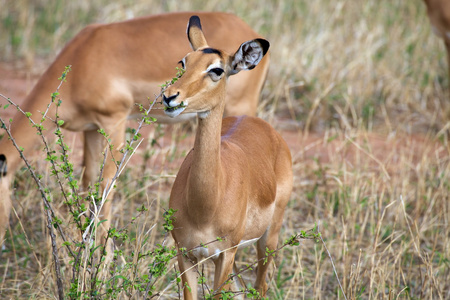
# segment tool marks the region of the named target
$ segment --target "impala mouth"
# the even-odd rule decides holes
[[[187,105],[182,101],[181,103],[175,106],[170,106],[165,102],[164,101],[165,106],[164,111],[166,115],[173,118],[177,116],[183,112],[186,109]],[[169,103],[172,104],[174,103]]]

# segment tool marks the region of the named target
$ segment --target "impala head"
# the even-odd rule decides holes
[[[185,72],[180,79],[166,90],[163,96],[163,101],[166,108],[165,113],[171,117],[177,117],[181,112],[197,113],[202,118],[208,115],[210,111],[224,100],[225,96],[225,87],[227,78],[231,75],[237,74],[240,70],[251,70],[258,64],[267,52],[269,47],[269,42],[263,39],[256,39],[245,42],[239,48],[236,53],[230,55],[220,50],[209,47],[202,31],[199,16],[192,16],[189,21],[187,31],[188,38],[192,48],[194,51],[188,54],[180,61],[181,65]]]

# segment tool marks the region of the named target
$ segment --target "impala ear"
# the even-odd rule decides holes
[[[194,51],[202,47],[206,47],[207,43],[203,33],[202,30],[200,19],[199,17],[194,15],[190,17],[188,24],[187,30],[187,34],[191,47]]]
[[[267,40],[263,39],[255,39],[246,42],[242,44],[238,50],[232,58],[231,65],[231,70],[228,75],[233,75],[237,73],[242,70],[250,70],[254,68],[262,59],[267,52],[270,46],[270,44]]]
[[[0,154],[0,178],[6,176],[7,174],[7,163],[6,156],[4,154]]]

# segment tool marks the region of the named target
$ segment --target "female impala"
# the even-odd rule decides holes
[[[169,206],[177,210],[172,233],[178,247],[189,249],[214,240],[218,237],[225,237],[225,241],[215,243],[189,251],[186,257],[180,257],[178,261],[184,285],[184,299],[197,299],[197,279],[193,264],[211,255],[215,265],[214,289],[229,289],[229,284],[224,284],[232,270],[237,247],[257,240],[258,259],[264,258],[266,249],[272,250],[276,248],[285,208],[292,190],[292,165],[290,152],[284,140],[268,123],[256,117],[229,117],[222,120],[225,102],[227,78],[243,70],[253,69],[261,60],[269,48],[269,42],[260,38],[243,43],[235,54],[229,55],[222,51],[208,46],[200,25],[200,19],[196,16],[192,16],[188,25],[188,39],[194,51],[188,54],[181,62],[185,72],[177,82],[166,90],[163,100],[167,116],[176,117],[181,113],[197,113],[198,123],[194,147],[183,162],[172,189]],[[259,261],[255,286],[264,295],[267,288],[265,279],[269,263]]]
[[[119,161],[121,157],[120,148],[124,143],[126,120],[132,116],[141,115],[134,103],[139,102],[148,106],[147,98],[159,93],[161,83],[170,79],[173,74],[173,65],[190,49],[184,34],[186,23],[192,14],[183,12],[156,15],[134,19],[118,23],[89,25],[68,43],[41,77],[22,105],[23,110],[31,113],[34,120],[39,121],[51,98],[51,93],[55,91],[59,83],[59,78],[67,65],[71,65],[72,69],[60,90],[61,105],[58,114],[64,122],[63,128],[74,131],[82,131],[84,135],[84,172],[83,183],[85,187],[97,181],[102,158],[101,154],[105,146],[105,138],[96,131],[101,128],[109,135],[114,146],[114,158]],[[266,57],[254,71],[240,74],[229,83],[233,87],[227,95],[225,114],[231,115],[242,114],[255,115],[260,92],[267,73],[269,61]],[[200,12],[200,17],[212,28],[206,33],[210,38],[213,46],[234,50],[245,40],[258,37],[258,34],[239,18],[230,14],[215,12]],[[10,188],[13,176],[21,160],[11,141],[4,137],[0,142],[0,246],[8,223],[11,205]],[[27,119],[21,113],[13,117],[11,129],[18,146],[23,147],[25,156],[40,142],[40,138],[31,127]],[[163,115],[162,106],[158,109],[153,109],[150,114],[162,123],[179,122],[197,116],[186,114],[175,120]],[[109,156],[103,171],[103,183],[110,182],[117,169]],[[103,215],[109,220],[110,202],[109,200],[103,208]],[[48,122],[44,125],[48,132],[52,132],[53,123]],[[51,110],[48,115],[51,119],[55,119],[55,111]]]

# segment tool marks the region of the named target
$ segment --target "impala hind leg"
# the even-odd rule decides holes
[[[270,254],[267,256],[267,260],[264,264],[264,260],[266,257],[266,251],[272,251],[276,250],[278,242],[279,233],[281,229],[285,208],[289,200],[292,190],[292,175],[289,176],[289,172],[286,172],[287,178],[291,178],[291,179],[287,179],[278,184],[277,191],[275,210],[273,215],[272,222],[270,226],[262,237],[258,240],[257,245],[258,265],[257,272],[257,276],[255,284],[255,288],[260,292],[261,296],[265,297],[268,288],[266,280],[268,269],[273,258]]]
[[[271,254],[267,257],[267,261],[265,261],[266,255],[266,250],[272,250],[276,249],[278,235],[276,235],[275,244],[274,246],[273,239],[274,234],[273,231],[269,234],[270,229],[268,229],[262,237],[258,241],[256,246],[257,250],[258,265],[257,266],[257,275],[254,287],[258,290],[261,296],[265,296],[267,289],[266,277],[272,258]],[[269,235],[272,237],[270,240],[268,239]]]

